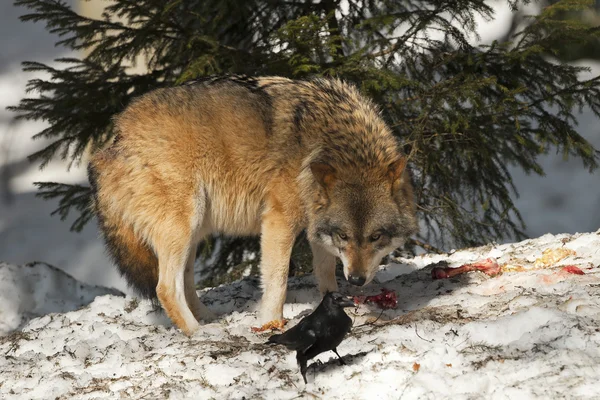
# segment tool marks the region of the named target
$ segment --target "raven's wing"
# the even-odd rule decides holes
[[[303,352],[316,342],[316,335],[315,331],[305,324],[298,324],[284,333],[272,338],[272,342],[275,343],[285,345],[288,349]]]

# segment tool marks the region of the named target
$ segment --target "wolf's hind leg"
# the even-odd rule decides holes
[[[196,251],[195,252],[196,246],[193,246],[190,252],[186,267],[184,279],[185,279],[185,294],[187,303],[195,318],[199,321],[210,322],[216,318],[215,314],[210,311],[200,300],[197,294],[195,286],[194,270],[194,266]]]
[[[159,281],[157,287],[157,295],[161,304],[172,321],[178,327],[188,336],[192,334],[199,328],[199,324],[187,303],[185,285],[186,266],[190,257],[189,253],[195,249],[194,246],[190,246],[190,241],[180,241],[170,240],[159,247],[163,252],[158,251],[159,267]]]
[[[311,243],[311,248],[313,255],[313,269],[321,294],[324,294],[328,291],[338,291],[338,286],[335,274],[336,259],[334,255],[330,254],[325,248],[317,244]]]

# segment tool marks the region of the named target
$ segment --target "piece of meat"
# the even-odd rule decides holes
[[[562,271],[572,274],[584,275],[585,274],[581,269],[574,265],[566,265],[568,266],[564,266],[561,270]]]
[[[465,264],[457,268],[441,267],[433,268],[431,272],[432,276],[432,279],[446,279],[464,273],[478,270],[490,276],[498,275],[501,271],[500,266],[494,258],[487,258],[485,260],[469,264]]]
[[[263,332],[267,330],[283,330],[284,327],[287,322],[286,318],[281,320],[276,320],[270,321],[260,327],[251,327],[251,331],[256,333],[259,332]]]
[[[355,296],[354,299],[355,304],[368,303],[374,303],[382,309],[393,309],[397,307],[397,297],[395,292],[385,288],[381,288],[381,293],[377,295],[367,296]]]
[[[534,267],[538,269],[544,268],[548,268],[553,266],[560,261],[567,257],[576,255],[576,252],[574,250],[562,247],[564,248],[549,248],[544,250],[541,257],[535,260]]]

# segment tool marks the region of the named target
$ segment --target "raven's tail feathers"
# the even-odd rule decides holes
[[[273,334],[275,335],[270,336],[267,342],[264,343],[267,344],[272,345],[275,344],[279,344],[279,338],[283,335],[279,334]]]

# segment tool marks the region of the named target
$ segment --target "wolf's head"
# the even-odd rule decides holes
[[[318,188],[313,195],[313,207],[309,207],[308,237],[312,242],[320,244],[342,260],[345,278],[353,285],[362,286],[370,282],[378,270],[381,259],[395,249],[402,246],[407,238],[416,231],[417,227],[412,187],[409,176],[405,170],[407,160],[402,157],[382,168],[360,169],[358,167],[336,168],[325,162],[313,162],[310,167]]]

